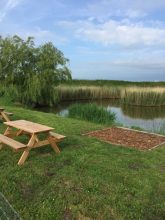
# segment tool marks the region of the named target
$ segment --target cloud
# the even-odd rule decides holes
[[[119,1],[113,0],[95,0],[91,2],[89,0],[89,2],[83,10],[87,14],[99,16],[107,14],[112,15],[126,16],[124,15],[128,14],[129,16],[130,12],[133,16],[136,15],[135,17],[150,13],[153,11],[160,10],[164,8],[165,8],[165,1],[163,0],[156,0],[158,1],[152,0],[133,0],[135,1],[129,0],[117,0]]]
[[[63,36],[62,36],[58,34],[54,31],[47,30],[45,29],[41,29],[40,27],[36,27],[28,29],[18,28],[15,27],[12,34],[15,35],[15,34],[23,38],[24,39],[28,37],[29,36],[31,36],[35,38],[35,43],[39,45],[47,42],[52,42],[56,45],[63,45],[67,43],[68,41],[68,39]]]
[[[0,23],[8,13],[23,1],[21,0],[6,0],[8,1],[3,2],[5,1],[2,1],[0,7],[1,5],[0,14]]]
[[[156,0],[158,1],[152,0],[133,0],[135,1],[129,0],[117,0],[119,1],[113,0],[85,0],[83,1],[78,1],[78,3],[74,5],[69,1],[65,1],[66,7],[68,11],[68,12],[63,14],[63,18],[65,17],[76,18],[81,19],[79,18],[89,17],[97,19],[99,21],[105,21],[110,18],[117,17],[118,19],[122,18],[126,18],[139,19],[149,16],[153,13],[157,12],[158,14],[160,11],[164,12],[165,8],[165,1],[163,0]],[[79,7],[76,7],[77,4],[79,4]]]
[[[144,22],[140,22],[134,23],[132,22],[128,19],[124,19],[120,21],[113,20],[109,20],[105,22],[95,22],[91,19],[89,20],[80,20],[76,22],[69,22],[67,21],[59,22],[59,26],[72,29],[74,30],[75,37],[76,36],[82,40],[90,41],[92,42],[99,43],[105,46],[112,45],[118,45],[126,47],[137,46],[165,46],[165,28],[157,26],[156,27],[152,27],[146,26]]]
[[[62,36],[58,34],[54,31],[53,31],[42,29],[40,27],[36,27],[30,30],[22,30],[20,34],[23,37],[33,36],[35,38],[35,42],[38,44],[41,44],[49,41],[55,43],[55,45],[63,45],[67,43],[68,41],[68,39],[63,36]]]

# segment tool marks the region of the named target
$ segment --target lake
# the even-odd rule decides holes
[[[101,106],[103,106],[109,110],[116,113],[116,117],[117,123],[121,124],[125,126],[130,127],[134,126],[142,128],[148,131],[156,132],[160,132],[162,133],[165,128],[165,107],[143,107],[137,106],[121,105],[119,101],[120,100],[111,100],[107,99],[109,100],[95,101],[81,101],[63,102],[58,105],[58,106],[51,108],[45,107],[39,108],[36,110],[47,112],[52,112],[64,117],[67,117],[68,113],[68,108],[71,104],[78,103],[90,103],[88,102],[96,103]]]

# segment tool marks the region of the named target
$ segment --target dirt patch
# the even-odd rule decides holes
[[[142,164],[138,163],[130,163],[128,166],[129,169],[136,170],[140,170],[138,169],[144,168]]]
[[[68,208],[66,208],[63,215],[63,219],[66,220],[72,220],[73,218],[73,216],[71,210]]]
[[[132,147],[142,150],[146,150],[151,149],[165,142],[165,136],[158,135],[156,134],[152,134],[144,132],[138,131],[131,129],[115,127],[111,127],[113,128],[109,128],[101,130],[88,133],[86,134],[89,136],[95,137],[109,142],[114,144]]]
[[[32,186],[28,185],[25,183],[21,183],[20,186],[20,191],[24,199],[28,199],[32,198],[32,197],[34,194],[34,188],[33,190]]]
[[[160,171],[165,172],[165,165],[163,165],[160,167]]]
[[[46,177],[51,177],[57,174],[52,171],[46,170],[44,174],[45,174]]]

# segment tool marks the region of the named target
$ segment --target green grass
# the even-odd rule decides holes
[[[69,110],[69,117],[79,119],[84,120],[101,124],[105,124],[109,125],[114,124],[116,116],[115,117],[115,113],[113,113],[105,108],[97,105],[97,104],[90,103],[88,104],[74,104],[70,106],[68,110]]]
[[[72,219],[112,219],[116,220],[127,219],[147,219],[161,220],[165,219],[165,166],[164,161],[165,149],[163,146],[151,151],[143,151],[105,143],[94,138],[83,136],[81,134],[86,132],[102,128],[105,126],[73,119],[64,118],[48,113],[33,111],[18,107],[5,105],[6,110],[14,113],[13,119],[25,119],[44,124],[54,127],[56,132],[66,135],[68,137],[59,145],[62,151],[60,155],[55,155],[53,151],[50,147],[32,150],[28,159],[23,167],[18,167],[17,162],[21,154],[12,152],[9,147],[3,148],[0,152],[0,190],[7,198],[11,204],[24,220],[35,219],[33,220]],[[5,129],[5,125],[0,124],[0,132],[2,133]]]

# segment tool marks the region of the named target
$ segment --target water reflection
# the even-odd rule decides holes
[[[68,108],[71,104],[76,103],[95,103],[101,106],[105,107],[109,110],[116,113],[117,122],[124,125],[129,127],[133,126],[137,126],[150,131],[159,132],[165,128],[165,107],[142,107],[136,106],[122,105],[120,104],[120,100],[105,100],[99,101],[94,100],[90,101],[80,101],[64,102],[53,108],[39,108],[38,110],[46,112],[51,112],[59,114],[61,116],[67,116],[68,114]]]
[[[132,118],[143,119],[150,119],[161,118],[165,118],[165,107],[147,107],[133,106],[125,105],[121,105],[121,107],[123,114]]]

